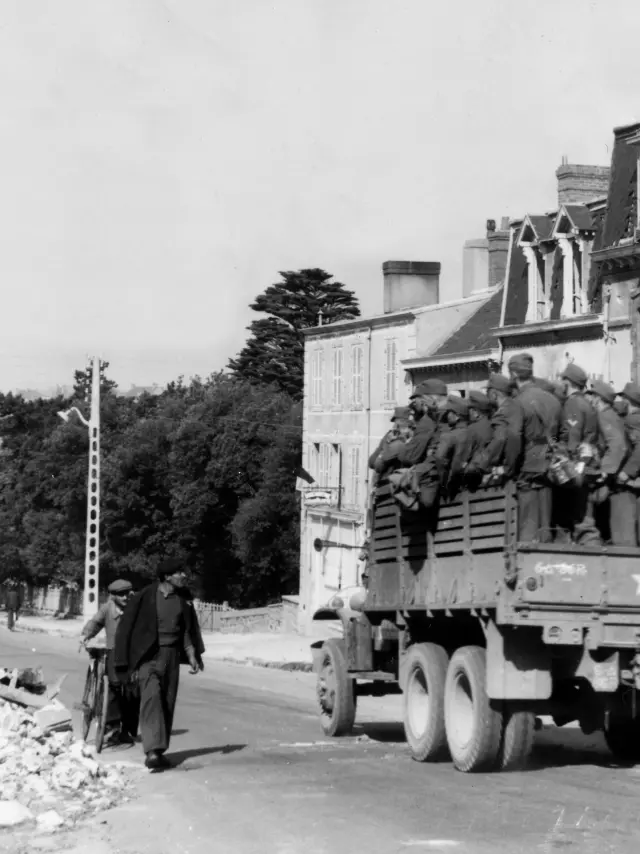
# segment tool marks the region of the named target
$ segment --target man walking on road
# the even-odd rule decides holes
[[[115,652],[115,668],[123,677],[136,674],[140,692],[140,727],[147,768],[152,770],[169,767],[164,755],[169,745],[178,690],[180,663],[190,663],[190,674],[196,674],[204,669],[202,659],[204,648],[196,614],[186,588],[186,576],[178,559],[167,559],[160,564],[157,573],[158,580],[132,597],[122,617],[116,633]]]
[[[7,621],[7,626],[10,631],[14,631],[15,623],[18,617],[18,613],[21,605],[19,592],[15,583],[12,583],[7,592],[6,597]]]

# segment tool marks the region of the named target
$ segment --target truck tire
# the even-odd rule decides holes
[[[344,641],[332,638],[323,643],[317,682],[317,693],[320,710],[322,731],[329,736],[336,737],[350,734],[355,721],[356,709],[356,683],[348,674],[344,649]]]
[[[498,760],[499,770],[508,771],[522,770],[527,767],[533,747],[535,735],[536,722],[535,713],[519,708],[513,704],[506,702],[503,707],[502,736]]]
[[[502,716],[498,708],[491,704],[486,691],[486,650],[477,646],[467,646],[457,650],[452,657],[447,672],[445,691],[445,721],[448,745],[455,767],[462,772],[475,772],[495,769],[498,761],[502,729]]]
[[[419,762],[438,761],[448,758],[448,753],[444,713],[444,702],[446,675],[449,662],[449,656],[442,646],[430,643],[414,644],[408,651],[405,669],[405,680],[403,688],[403,719],[405,732],[412,758]]]
[[[630,718],[612,715],[609,721],[609,725],[604,729],[604,736],[608,747],[613,756],[620,762],[637,764],[640,760],[640,723],[636,720]]]

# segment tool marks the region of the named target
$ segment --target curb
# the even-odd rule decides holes
[[[77,632],[62,631],[56,628],[47,629],[22,625],[17,627],[14,633],[17,634],[25,633],[34,634],[41,634],[53,636],[70,638],[72,639],[80,637],[81,631],[81,627],[79,627]],[[6,628],[6,623],[1,623],[2,628]]]
[[[252,657],[240,658],[235,658],[232,656],[225,656],[216,660],[238,665],[259,667],[292,672],[313,672],[313,664],[309,662],[281,662],[264,660],[259,658]]]

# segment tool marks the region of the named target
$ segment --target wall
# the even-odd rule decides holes
[[[77,590],[67,587],[22,585],[20,592],[22,600],[22,610],[39,615],[81,616],[83,608],[83,594],[81,589]],[[7,590],[6,585],[0,585],[0,607],[4,607]],[[108,594],[103,590],[98,598],[101,603],[106,600]]]
[[[261,608],[240,610],[224,609],[220,605],[202,602],[198,600],[194,602],[202,632],[230,633],[289,633],[297,631],[298,617],[298,596],[283,597],[282,602]]]

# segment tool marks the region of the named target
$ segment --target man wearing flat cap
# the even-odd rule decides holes
[[[574,363],[569,363],[560,376],[564,385],[566,398],[562,411],[559,439],[559,447],[574,462],[579,460],[581,447],[588,445],[596,449],[598,440],[598,416],[592,404],[585,394],[588,377],[585,371]],[[557,527],[557,540],[564,541],[571,539],[585,544],[596,545],[602,541],[594,520],[593,484],[583,483],[562,488],[558,490],[554,504]]]
[[[120,621],[116,635],[114,660],[116,671],[123,674],[136,674],[140,692],[140,728],[147,769],[153,770],[169,766],[164,756],[169,745],[178,689],[180,663],[190,663],[190,673],[196,674],[203,669],[202,656],[204,649],[196,613],[186,586],[186,574],[179,559],[167,558],[158,566],[156,581],[132,597]]]
[[[635,545],[640,544],[640,385],[630,382],[625,385],[620,395],[627,405],[627,412],[624,421],[629,451],[628,457],[622,469],[618,475],[618,481],[624,496],[619,500],[627,502],[629,506],[627,518],[633,519],[636,541]]]
[[[137,735],[138,723],[138,705],[137,700],[131,688],[120,683],[114,665],[114,651],[116,631],[132,589],[131,582],[119,578],[108,586],[109,598],[99,609],[95,616],[88,621],[82,631],[82,644],[86,647],[89,640],[96,637],[103,629],[105,633],[106,661],[106,669],[109,682],[109,694],[105,728],[105,740],[107,744],[119,743],[126,744],[132,743]]]
[[[443,411],[449,429],[441,432],[434,453],[434,461],[437,467],[439,481],[443,492],[448,498],[452,498],[458,493],[462,486],[464,470],[469,458],[468,423],[469,408],[467,403],[462,397],[450,394],[444,406]]]
[[[525,353],[511,357],[508,364],[509,373],[516,388],[516,403],[521,414],[519,428],[521,455],[518,468],[517,493],[518,501],[519,539],[524,542],[550,542],[552,538],[552,494],[551,487],[546,477],[552,445],[557,440],[560,423],[561,405],[557,397],[533,383],[533,357]]]
[[[616,394],[612,386],[602,380],[593,380],[590,389],[594,407],[597,413],[599,432],[599,446],[601,455],[599,485],[606,488],[609,494],[610,522],[610,532],[612,545],[636,545],[634,513],[626,491],[618,479],[628,455],[627,437],[623,420],[614,409]]]

